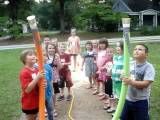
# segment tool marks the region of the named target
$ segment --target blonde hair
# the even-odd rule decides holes
[[[26,56],[29,54],[36,54],[34,50],[30,49],[25,49],[27,50],[23,50],[20,55],[20,59],[23,64],[26,64]]]

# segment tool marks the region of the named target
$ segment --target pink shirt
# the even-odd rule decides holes
[[[105,63],[106,59],[106,54],[107,56],[106,51],[107,50],[101,50],[98,52],[97,61],[97,66],[98,68],[102,67]]]

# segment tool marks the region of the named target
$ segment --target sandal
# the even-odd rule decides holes
[[[106,98],[105,94],[104,96],[102,96],[98,99],[103,100]]]
[[[96,95],[100,93],[96,90],[96,91],[93,92],[93,95]]]

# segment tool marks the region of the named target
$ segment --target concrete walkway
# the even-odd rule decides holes
[[[144,36],[140,37],[131,37],[130,40],[131,43],[139,43],[139,42],[143,43],[147,43],[160,42],[160,36]],[[0,50],[14,49],[23,48],[30,48],[34,47],[34,44],[25,44],[21,45],[23,44],[19,45],[18,44],[16,45],[10,45],[4,46],[0,45]],[[112,39],[108,39],[109,43],[110,44],[114,44],[118,41],[122,40],[122,38],[110,38]],[[81,46],[84,46],[85,42],[88,41],[97,41],[97,39],[93,39],[95,40],[81,40]],[[67,42],[62,42],[65,43]]]

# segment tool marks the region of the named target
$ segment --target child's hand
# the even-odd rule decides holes
[[[81,71],[83,71],[83,67],[81,65]]]
[[[129,85],[133,82],[132,81],[130,78],[124,77],[123,76],[122,81],[125,83],[123,84]]]
[[[38,79],[39,80],[45,76],[45,72],[38,72],[38,75],[37,73],[36,79]]]
[[[45,88],[47,87],[47,81],[44,79],[42,86]]]

